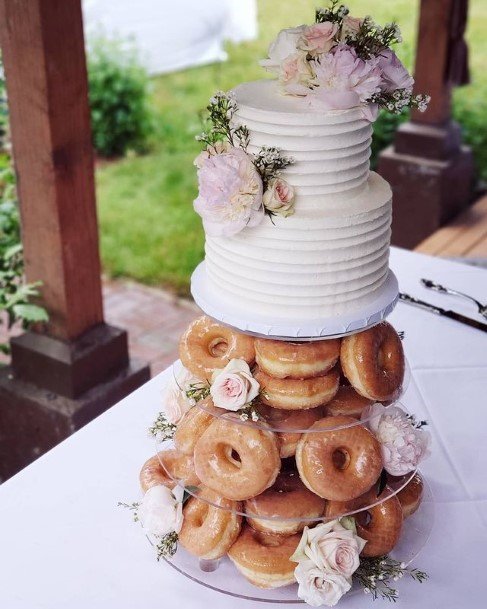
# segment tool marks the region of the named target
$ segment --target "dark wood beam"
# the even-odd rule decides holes
[[[12,339],[12,365],[0,371],[0,480],[8,477],[102,412],[149,379],[147,364],[129,359],[126,331],[104,324],[103,312],[86,66],[80,0],[0,0],[0,40],[5,68],[9,104],[13,151],[16,168],[27,281],[42,281],[42,303],[48,310],[51,322],[45,327]]]
[[[92,326],[103,321],[98,240],[89,109],[87,101],[87,80],[81,8],[79,0],[0,0],[0,38],[7,81],[13,147],[20,200],[26,276],[28,281],[43,281],[42,300],[50,315],[49,334],[64,339],[75,338]]]

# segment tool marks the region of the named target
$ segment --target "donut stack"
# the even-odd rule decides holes
[[[254,338],[202,317],[191,324],[179,343],[182,364],[197,378],[204,382],[234,358],[246,361],[260,386],[260,394],[252,403],[259,418],[244,420],[237,414],[216,407],[209,396],[191,408],[177,426],[172,447],[164,450],[144,464],[140,476],[142,490],[159,483],[171,487],[183,483],[192,495],[184,506],[179,542],[184,549],[200,559],[217,559],[227,555],[244,577],[254,585],[263,588],[275,588],[293,583],[296,563],[290,560],[299,543],[303,529],[349,514],[354,514],[358,534],[367,541],[362,554],[370,557],[383,556],[392,550],[400,537],[403,520],[416,510],[421,500],[423,482],[418,474],[400,480],[385,476],[380,443],[361,418],[366,407],[377,401],[388,403],[398,398],[403,384],[405,364],[401,341],[393,327],[387,322],[345,338],[300,343]]]

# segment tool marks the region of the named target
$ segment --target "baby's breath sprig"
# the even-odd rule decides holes
[[[174,532],[170,532],[160,538],[156,546],[157,560],[161,560],[162,558],[171,557],[175,554],[177,550],[178,540],[178,534]]]
[[[315,14],[315,23],[332,22],[341,25],[343,18],[349,14],[349,10],[348,7],[342,4],[339,4],[339,0],[332,0],[328,8],[320,8],[316,9]]]
[[[414,95],[407,89],[397,89],[392,92],[385,92],[383,91],[372,96],[369,101],[377,104],[381,107],[395,114],[400,114],[406,107],[416,108],[421,112],[425,111],[430,100],[430,96],[422,94]]]
[[[191,383],[185,393],[187,398],[191,401],[193,405],[200,401],[206,398],[210,395],[210,384],[202,381],[201,382]]]
[[[160,412],[157,417],[153,424],[148,428],[148,433],[159,441],[164,441],[173,438],[177,427],[176,425],[168,421],[164,412]]]
[[[267,188],[268,183],[271,179],[279,176],[282,170],[294,162],[292,158],[283,156],[279,148],[273,147],[269,147],[263,146],[254,157],[254,164],[262,179],[264,190]]]
[[[226,141],[232,146],[239,146],[245,150],[249,143],[249,133],[248,129],[245,125],[233,126],[231,123],[237,109],[237,103],[233,92],[226,93],[222,91],[218,91],[211,99],[207,107],[208,117],[207,122],[208,126],[200,135],[196,136],[196,140],[204,142],[209,147],[214,147],[219,142]]]
[[[401,31],[397,24],[393,22],[382,27],[375,23],[369,15],[363,19],[358,32],[354,35],[346,38],[346,43],[353,47],[358,57],[365,60],[378,56],[383,51],[387,49],[393,44],[400,43],[402,40]]]
[[[138,514],[138,510],[140,506],[140,502],[134,502],[130,504],[128,504],[124,502],[118,502],[117,506],[123,507],[132,511],[133,521],[138,523],[139,519]]]
[[[372,558],[361,558],[359,566],[352,577],[362,586],[366,594],[371,594],[373,599],[382,598],[394,602],[398,599],[398,591],[391,585],[391,581],[395,582],[402,578],[404,575],[408,575],[413,579],[421,583],[427,579],[428,575],[424,572],[417,569],[408,569],[405,563],[392,559],[387,556]]]

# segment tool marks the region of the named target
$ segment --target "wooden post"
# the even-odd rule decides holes
[[[104,410],[148,378],[148,367],[141,363],[129,362],[126,332],[104,324],[100,271],[93,163],[82,17],[80,0],[0,0],[0,39],[6,76],[13,148],[20,204],[26,275],[28,281],[42,281],[42,300],[50,315],[50,321],[43,333],[29,332],[12,341],[12,369],[3,370],[0,378],[0,447],[8,446],[6,459],[0,459],[0,475],[5,477]]]
[[[394,207],[392,241],[396,245],[412,248],[471,203],[474,171],[473,158],[470,149],[461,143],[461,131],[459,125],[451,120],[451,94],[453,86],[464,84],[468,78],[466,46],[463,38],[466,21],[468,0],[421,0],[415,73],[415,92],[429,94],[431,101],[426,112],[413,111],[409,122],[404,123],[397,131],[394,144],[380,154],[378,171],[392,186],[394,197]]]

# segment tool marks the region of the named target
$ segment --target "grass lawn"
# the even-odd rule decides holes
[[[264,77],[265,73],[256,62],[265,56],[268,44],[282,28],[313,21],[316,0],[259,0],[259,38],[249,43],[228,46],[229,60],[225,63],[196,68],[155,78],[153,82],[153,102],[157,116],[157,125],[152,153],[100,165],[97,171],[97,186],[102,256],[105,271],[112,276],[127,276],[145,283],[169,287],[181,294],[188,294],[190,273],[203,256],[204,239],[199,218],[193,211],[192,202],[196,194],[196,174],[192,162],[200,148],[193,136],[201,130],[198,115],[216,89],[228,89],[240,82]],[[482,0],[471,0],[469,34],[473,84],[456,92],[455,102],[470,140],[478,139],[479,152],[477,160],[487,172],[487,149],[480,150],[486,137],[480,131],[487,121],[487,75],[484,70],[484,59],[487,54],[487,4]],[[348,0],[353,15],[371,14],[380,23],[397,20],[401,27],[405,41],[399,50],[402,59],[410,66],[413,55],[418,3],[407,0]]]

